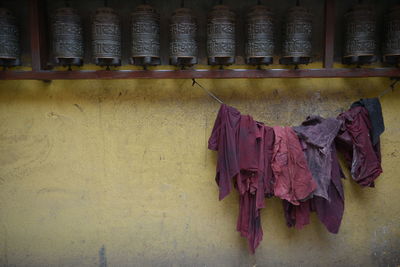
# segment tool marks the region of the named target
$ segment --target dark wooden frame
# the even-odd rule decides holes
[[[46,70],[46,65],[48,54],[46,33],[44,0],[29,0],[30,16],[30,26],[32,65],[32,71],[18,71],[8,70],[0,72],[0,80],[46,80],[69,79],[125,79],[148,78],[164,79],[215,78],[335,78],[339,77],[348,78],[379,77],[400,77],[400,68],[333,68],[334,58],[334,36],[335,14],[335,0],[325,0],[325,13],[324,49],[323,68],[319,69],[238,69],[212,70],[208,69],[178,70],[129,70],[67,71],[58,71]]]
[[[46,32],[46,26],[45,22],[46,18],[46,12],[45,1],[39,0],[29,0],[29,13],[30,31],[32,66],[32,71],[36,72],[41,71],[46,69],[47,57],[48,49],[47,45]]]

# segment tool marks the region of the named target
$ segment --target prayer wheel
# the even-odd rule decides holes
[[[105,66],[117,66],[121,65],[121,31],[120,20],[116,12],[111,8],[106,7],[102,7],[97,9],[94,17],[92,23],[92,54],[94,61],[96,65]]]
[[[371,6],[362,4],[360,0],[359,3],[351,8],[345,15],[345,43],[343,59],[343,64],[354,64],[359,65],[372,63],[377,60],[376,52],[377,48],[376,23],[376,16],[374,8]]]
[[[198,48],[196,40],[197,28],[197,22],[195,17],[191,10],[187,8],[182,7],[174,11],[171,19],[169,27],[170,33],[170,47],[169,45],[170,65],[189,66],[193,65],[197,63]]]
[[[246,63],[252,65],[267,65],[273,63],[274,45],[274,36],[273,34],[274,30],[273,26],[274,22],[272,13],[268,7],[259,4],[252,7],[248,13],[246,17],[246,40],[245,47]]]
[[[312,53],[312,15],[308,9],[300,5],[298,0],[296,5],[288,10],[283,31],[284,31],[283,38],[282,56],[280,60],[280,64],[290,65],[307,64],[311,61]]]
[[[208,64],[213,65],[229,65],[235,63],[235,53],[236,49],[235,36],[235,21],[236,21],[234,12],[232,12],[228,6],[220,4],[221,5],[214,6],[210,13],[208,14],[207,23],[207,46]]]
[[[131,31],[132,35],[131,54],[131,63],[135,65],[140,65],[144,66],[151,65],[160,65],[160,16],[152,6],[147,4],[139,5],[131,15]]]
[[[0,8],[0,65],[4,67],[15,66],[20,64],[19,30],[17,23],[17,19],[15,18],[10,10],[4,8]]]
[[[69,7],[64,7],[56,10],[53,15],[51,21],[52,45],[52,56],[57,65],[69,66],[74,65],[79,66],[83,64],[84,49],[81,19],[76,10]]]
[[[389,12],[385,17],[385,34],[384,43],[382,44],[383,50],[383,60],[385,63],[398,65],[400,62],[400,5],[395,5]]]

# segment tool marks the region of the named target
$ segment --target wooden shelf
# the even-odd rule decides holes
[[[400,68],[327,68],[325,69],[266,69],[264,70],[250,69],[202,70],[130,70],[110,71],[104,70],[92,71],[88,70],[78,71],[4,71],[0,72],[0,79],[5,80],[62,80],[85,79],[177,79],[203,78],[212,79],[245,78],[354,78],[377,77],[400,77]]]
[[[61,71],[45,70],[48,58],[48,49],[47,45],[48,41],[46,34],[48,30],[45,24],[46,19],[45,4],[46,0],[29,0],[30,18],[29,18],[31,46],[32,67],[32,71],[0,71],[0,80],[62,80],[85,79],[183,79],[198,78],[216,79],[247,78],[354,78],[377,77],[400,77],[400,68],[333,68],[334,58],[334,37],[335,15],[335,0],[325,0],[324,21],[324,47],[323,68],[319,69],[267,69],[263,70],[255,69],[231,69],[217,70],[203,69],[181,70],[124,70],[112,71],[102,70],[92,71],[88,70],[76,71]]]

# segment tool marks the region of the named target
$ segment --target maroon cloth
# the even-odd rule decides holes
[[[374,187],[374,180],[382,173],[380,149],[379,141],[375,146],[373,146],[370,135],[371,125],[367,109],[363,107],[357,106],[339,115],[338,119],[343,121],[343,125],[336,139],[336,142],[338,150],[343,153],[348,163],[351,167],[351,173],[352,177],[359,185],[364,186]]]
[[[218,151],[218,159],[216,180],[220,189],[220,199],[224,198],[231,191],[231,180],[237,181],[235,185],[239,192],[239,214],[237,222],[237,229],[248,241],[250,250],[253,254],[262,239],[263,235],[261,224],[260,209],[265,207],[265,194],[270,194],[272,185],[274,181],[271,168],[270,160],[272,156],[272,148],[274,140],[274,133],[272,128],[266,126],[259,122],[254,121],[252,117],[248,115],[242,115],[235,109],[222,104],[209,140],[209,148]]]
[[[251,193],[257,192],[258,186],[257,181],[261,174],[262,170],[259,165],[260,165],[260,157],[262,148],[261,144],[261,140],[262,133],[256,123],[251,116],[247,115],[241,115],[239,130],[238,147],[238,162],[240,171],[238,175],[237,182],[237,186],[240,194],[242,195],[247,191]]]
[[[297,229],[302,229],[305,225],[309,224],[310,220],[309,218],[310,216],[310,200],[305,200],[307,201],[302,202],[301,201],[299,205],[294,205],[286,200],[282,201],[287,227],[294,227]]]
[[[295,205],[299,205],[301,200],[307,199],[313,192],[317,188],[316,183],[313,179],[307,164],[306,158],[302,150],[301,145],[297,136],[291,127],[283,127],[277,126],[273,128],[275,135],[275,139],[272,162],[271,163],[275,179],[274,190],[274,195],[280,198],[288,201]]]
[[[309,116],[302,124],[301,126],[293,127],[294,131],[298,134],[304,153],[306,156],[308,165],[313,177],[317,182],[317,188],[312,198],[295,206],[287,201],[283,202],[285,216],[288,227],[302,228],[310,222],[310,212],[315,211],[321,221],[331,233],[337,233],[340,226],[344,210],[344,198],[343,189],[341,181],[342,173],[338,161],[335,147],[334,140],[341,126],[342,121],[331,118],[325,119],[318,116]]]
[[[275,137],[273,127],[263,126],[263,133],[264,149],[262,150],[262,154],[259,158],[263,161],[260,164],[261,168],[264,170],[263,175],[265,190],[265,196],[270,197],[274,196],[274,189],[275,179],[272,168],[271,163],[273,155],[273,148],[274,150]]]
[[[331,154],[332,161],[331,176],[331,181],[328,190],[328,194],[330,201],[322,197],[316,196],[304,202],[301,202],[300,205],[296,206],[284,200],[283,203],[284,213],[286,221],[288,227],[295,227],[296,229],[300,229],[310,223],[310,212],[315,211],[320,221],[324,224],[328,231],[335,234],[338,233],[341,223],[344,211],[344,196],[343,187],[341,181],[342,174],[335,149],[334,145],[332,145]]]
[[[260,209],[256,207],[256,195],[246,192],[239,197],[239,214],[237,222],[237,231],[241,233],[241,236],[245,237],[248,241],[249,249],[251,253],[255,253],[255,249],[257,248],[261,241],[263,237],[263,232],[261,224]]]
[[[311,130],[311,135],[307,136],[306,131],[299,131],[299,135],[303,138],[303,143],[309,142],[302,147],[296,134],[291,127],[269,127],[259,122],[254,121],[252,117],[247,115],[241,115],[239,111],[223,104],[220,109],[209,141],[209,149],[218,151],[216,181],[219,187],[219,196],[220,200],[230,193],[232,186],[232,179],[239,192],[239,214],[237,222],[237,230],[248,239],[249,247],[253,254],[263,237],[260,214],[260,210],[265,207],[264,197],[274,195],[283,199],[286,220],[288,225],[302,228],[310,222],[310,212],[316,212],[320,220],[330,232],[335,233],[339,231],[344,209],[344,196],[341,182],[342,174],[338,161],[334,144],[329,148],[333,130]],[[355,107],[339,115],[337,119],[341,121],[341,128],[336,139],[337,148],[344,152],[345,157],[351,165],[351,171],[353,179],[362,186],[373,186],[375,179],[382,173],[379,142],[373,147],[369,134],[371,127],[367,110],[362,107]],[[318,162],[320,170],[327,171],[320,168],[325,161],[330,174],[330,183],[324,183],[326,194],[322,196],[312,194],[318,188],[309,168],[310,157],[316,157],[318,153],[306,153],[303,149],[310,149],[310,145],[314,145],[323,151],[326,158]],[[325,137],[317,134],[329,134],[329,138]]]
[[[237,186],[240,196],[240,201],[239,214],[237,224],[237,229],[241,234],[242,236],[247,238],[251,252],[254,253],[256,248],[262,239],[263,234],[261,226],[260,213],[260,209],[265,207],[264,198],[264,186],[262,176],[262,170],[260,167],[260,158],[262,147],[262,134],[261,130],[251,116],[247,115],[241,115],[239,130],[239,134],[238,143],[239,147],[238,154],[239,165],[240,171],[237,178]]]
[[[307,159],[307,163],[313,177],[317,182],[317,188],[312,198],[300,203],[300,205],[296,206],[286,201],[283,202],[284,211],[287,225],[299,229],[310,223],[310,212],[315,210],[320,220],[331,233],[338,233],[342,219],[344,210],[344,197],[341,179],[342,175],[337,157],[334,140],[341,126],[342,121],[331,118],[327,119],[317,116],[309,116],[301,125],[293,128],[298,135],[305,155]]]
[[[208,149],[218,151],[218,155],[216,175],[216,181],[219,187],[219,199],[221,200],[230,193],[232,186],[231,180],[239,173],[239,165],[237,157],[238,156],[237,139],[240,117],[240,112],[235,109],[224,104],[222,104],[220,108],[210,137],[208,141]]]

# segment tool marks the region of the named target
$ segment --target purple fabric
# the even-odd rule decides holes
[[[256,206],[256,199],[255,195],[248,192],[243,193],[245,194],[240,195],[239,200],[239,215],[237,221],[237,231],[240,232],[241,236],[247,238],[248,242],[249,249],[251,253],[255,253],[255,250],[259,245],[262,240],[263,236],[263,232],[261,224],[261,220],[260,211]]]
[[[298,205],[294,205],[286,200],[282,201],[287,227],[294,227],[297,229],[301,229],[306,225],[310,223],[310,210],[311,212],[310,204],[310,200],[305,200],[307,201],[302,202]]]
[[[380,147],[379,141],[374,147],[370,137],[371,123],[368,115],[368,111],[363,107],[354,107],[338,116],[338,119],[344,122],[337,138],[337,147],[339,151],[343,153],[347,161],[351,167],[351,173],[352,177],[359,185],[364,186],[374,187],[374,181],[382,172],[381,162]]]
[[[293,127],[294,131],[298,134],[307,159],[308,165],[314,178],[317,182],[318,186],[312,198],[302,202],[297,206],[285,201],[283,203],[285,217],[288,227],[302,228],[310,222],[310,212],[315,211],[319,219],[325,226],[330,233],[337,233],[339,230],[344,210],[344,198],[343,189],[341,181],[342,173],[338,161],[335,147],[334,140],[341,126],[342,122],[335,119],[324,119],[318,116],[310,116],[301,126]]]
[[[332,164],[331,177],[332,177],[330,185],[328,189],[328,193],[330,198],[330,201],[320,197],[315,197],[312,204],[313,210],[315,210],[320,220],[326,227],[329,232],[334,233],[338,233],[341,223],[344,211],[344,193],[342,184],[341,180],[342,174],[334,145],[332,145],[332,153],[331,151]]]
[[[344,211],[344,195],[341,180],[342,175],[334,146],[332,146],[332,173],[331,171],[332,177],[331,182],[328,188],[328,193],[330,198],[330,202],[324,198],[316,196],[304,202],[301,202],[300,205],[296,206],[286,201],[283,201],[284,214],[285,216],[287,227],[294,227],[297,229],[301,229],[306,225],[310,223],[310,212],[315,211],[319,219],[325,226],[328,231],[335,234],[338,233],[341,223]]]
[[[221,200],[229,194],[232,188],[232,179],[239,192],[239,214],[237,222],[237,229],[248,241],[250,250],[253,254],[263,237],[260,213],[261,209],[265,207],[265,196],[269,197],[274,195],[283,199],[284,213],[288,227],[302,228],[310,222],[310,212],[316,212],[319,219],[331,233],[337,233],[340,227],[344,210],[344,195],[341,180],[343,176],[337,157],[336,148],[340,149],[350,164],[353,179],[362,186],[374,186],[374,180],[382,173],[379,141],[374,147],[370,137],[371,123],[368,116],[368,111],[363,107],[355,107],[339,115],[337,119],[326,119],[316,116],[310,117],[298,127],[276,127],[272,128],[254,120],[250,115],[241,115],[239,111],[222,103],[208,143],[209,149],[217,151],[218,155],[216,175],[216,181],[219,187],[219,199]]]
[[[365,99],[361,99],[351,105],[351,108],[358,106],[362,106],[366,108],[368,112],[369,117],[371,124],[371,132],[370,130],[371,138],[372,142],[374,146],[378,144],[380,141],[380,136],[384,131],[385,129],[384,122],[381,105],[379,98],[367,98]]]
[[[237,143],[237,139],[240,117],[240,113],[235,108],[222,104],[220,108],[210,137],[208,143],[208,149],[218,151],[218,155],[216,175],[216,181],[219,187],[219,199],[221,200],[230,193],[232,186],[231,180],[239,173],[239,166],[237,156],[238,152]]]
[[[260,165],[260,157],[263,149],[262,130],[250,115],[241,115],[238,139],[238,156],[240,171],[237,178],[237,186],[240,196],[240,203],[239,214],[237,224],[237,229],[241,234],[242,236],[247,238],[249,246],[251,252],[254,253],[256,248],[262,239],[263,233],[261,226],[260,209],[265,207],[264,194],[264,189],[263,170]]]
[[[262,152],[263,154],[259,157],[262,161],[260,164],[261,168],[264,170],[263,175],[265,190],[265,197],[272,197],[274,194],[274,189],[275,179],[272,168],[271,164],[273,153],[275,138],[274,131],[272,127],[262,126],[263,132],[263,138],[264,144]]]
[[[299,126],[293,127],[293,129],[302,141],[303,149],[307,158],[308,166],[312,174],[312,176],[317,183],[317,188],[313,194],[324,198],[330,200],[328,192],[328,188],[331,180],[331,146],[341,126],[341,121],[331,118],[325,119],[318,116],[310,116]]]
[[[254,253],[263,237],[263,233],[261,223],[260,210],[265,207],[265,195],[270,193],[272,189],[274,181],[270,161],[272,157],[272,152],[274,140],[274,133],[273,129],[253,120],[252,116],[242,115],[235,109],[222,104],[209,140],[209,149],[218,151],[217,173],[216,180],[220,189],[220,200],[224,198],[231,190],[231,180],[236,181],[235,186],[239,192],[239,214],[237,222],[237,229],[243,237],[247,237],[250,251]]]

